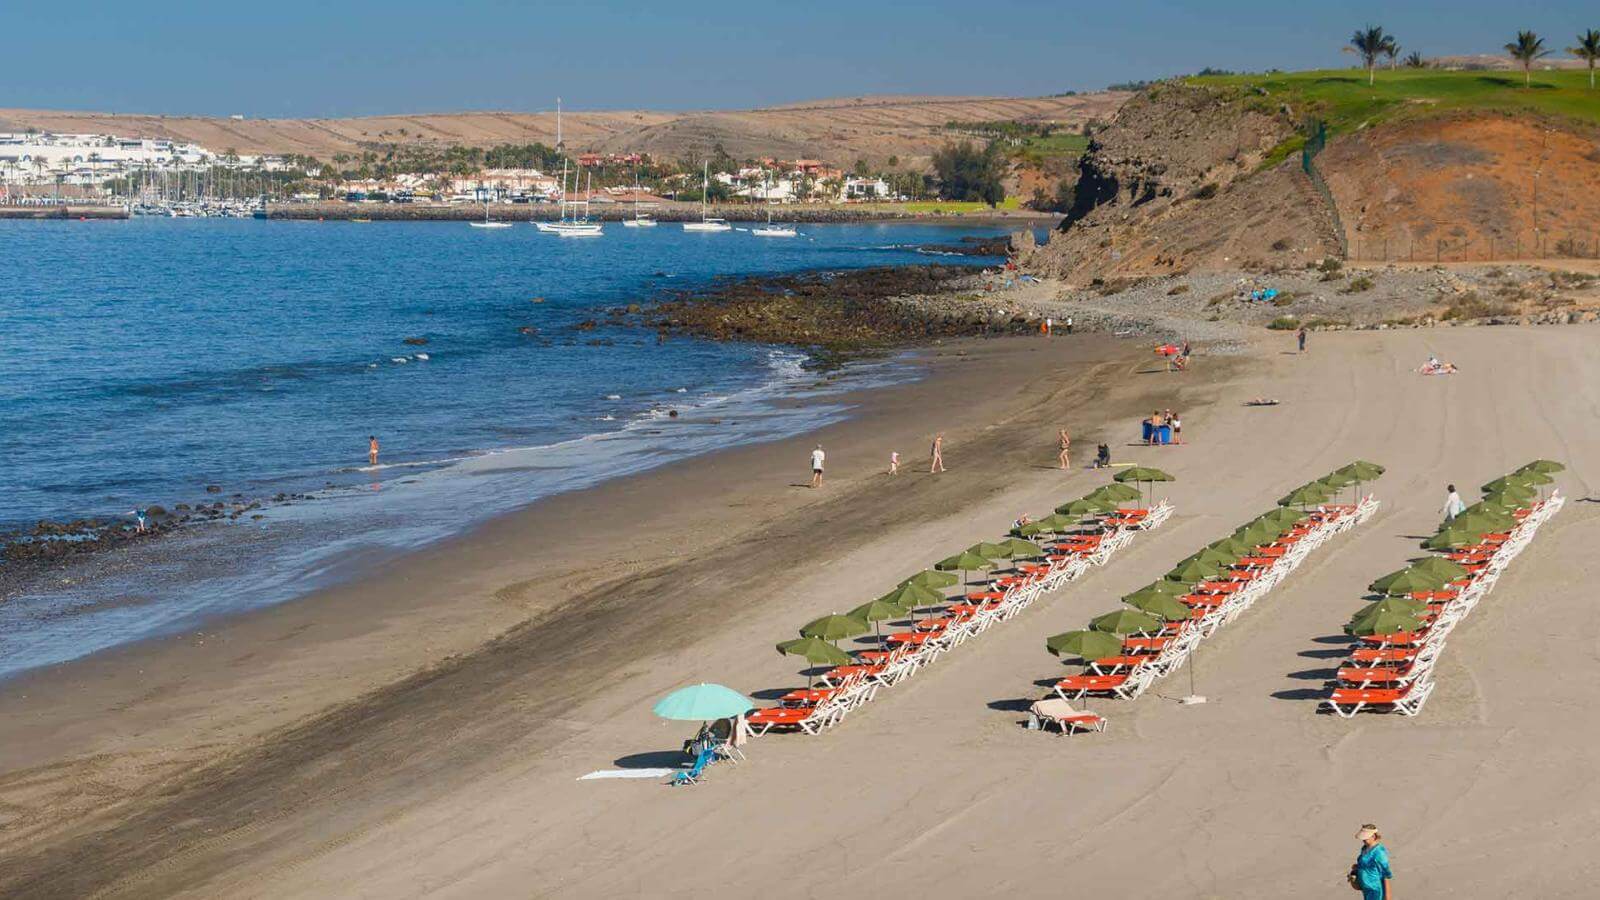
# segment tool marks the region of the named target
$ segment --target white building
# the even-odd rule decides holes
[[[193,170],[212,166],[277,171],[288,167],[283,158],[270,156],[226,156],[196,144],[95,134],[0,133],[0,181],[11,183],[31,183],[50,182],[59,177],[72,184],[97,184],[136,171],[153,172]]]
[[[858,178],[853,177],[845,179],[843,186],[843,200],[868,200],[888,198],[891,194],[891,190],[888,184],[881,178]]]

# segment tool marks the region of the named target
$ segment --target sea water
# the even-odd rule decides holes
[[[746,232],[686,233],[674,224],[635,230],[612,223],[602,238],[564,239],[524,225],[479,230],[462,223],[381,223],[138,219],[120,222],[0,222],[0,530],[47,519],[123,516],[147,505],[313,494],[309,503],[274,504],[164,541],[185,540],[193,549],[0,602],[0,676],[293,597],[537,499],[726,446],[791,436],[847,415],[838,393],[909,376],[893,359],[864,363],[823,379],[795,348],[657,337],[654,329],[607,324],[606,310],[711,285],[719,277],[927,262],[919,247],[996,230],[908,224],[802,226],[798,239],[761,239]],[[380,465],[367,464],[368,436],[381,441]]]

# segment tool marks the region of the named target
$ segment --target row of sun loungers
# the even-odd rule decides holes
[[[1065,586],[1093,567],[1106,563],[1140,533],[1160,526],[1172,515],[1172,505],[1164,501],[1148,508],[1120,508],[1085,520],[1073,517],[1080,525],[1039,538],[1043,556],[1014,561],[1008,569],[992,574],[980,584],[961,584],[964,593],[937,605],[909,612],[903,623],[908,629],[887,633],[878,647],[853,653],[853,661],[824,671],[813,686],[783,694],[777,706],[755,710],[746,720],[755,736],[778,730],[816,735],[838,724],[846,715],[874,699],[880,689],[901,683],[948,652],[995,625],[1011,619],[1036,600]]]
[[[1406,716],[1418,715],[1434,689],[1433,670],[1451,632],[1489,593],[1506,567],[1530,543],[1540,526],[1564,506],[1565,498],[1554,490],[1548,498],[1530,500],[1509,510],[1515,526],[1503,531],[1479,531],[1475,525],[1465,525],[1465,534],[1474,536],[1471,543],[1432,539],[1429,545],[1454,544],[1443,557],[1456,565],[1444,567],[1432,559],[1373,583],[1373,588],[1389,595],[1358,615],[1350,629],[1357,639],[1350,655],[1340,666],[1324,706],[1342,718],[1352,718],[1360,712],[1396,712]],[[1397,579],[1430,566],[1435,570],[1466,574],[1431,589],[1407,590],[1411,582]],[[1560,466],[1540,460],[1542,466]],[[1453,527],[1448,521],[1441,532]]]
[[[1370,519],[1378,509],[1378,501],[1369,495],[1353,505],[1323,503],[1312,512],[1274,511],[1256,521],[1273,523],[1256,532],[1243,529],[1233,539],[1234,554],[1219,550],[1227,538],[1180,564],[1166,579],[1123,599],[1149,613],[1120,610],[1093,620],[1090,632],[1070,632],[1050,639],[1052,652],[1083,658],[1085,670],[1054,683],[1053,694],[1029,707],[1033,721],[1042,726],[1055,725],[1063,734],[1105,729],[1105,719],[1071,705],[1090,695],[1134,700],[1159,679],[1181,668],[1200,643],[1272,590],[1312,552],[1337,535]],[[1113,644],[1093,631],[1121,636],[1117,654],[1101,657],[1089,649]],[[1258,542],[1243,540],[1238,536],[1256,533],[1264,538]],[[1215,569],[1214,576],[1181,579]],[[1363,463],[1375,478],[1382,468]],[[1263,532],[1276,533],[1268,539]]]

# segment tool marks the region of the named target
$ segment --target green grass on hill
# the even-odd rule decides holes
[[[917,214],[966,214],[987,212],[992,210],[986,203],[973,201],[913,201],[902,203],[884,203],[862,204],[873,208]],[[1019,197],[1007,197],[996,209],[1013,210],[1019,208]]]
[[[1191,77],[1189,83],[1234,89],[1245,102],[1272,113],[1285,101],[1294,109],[1323,119],[1334,133],[1402,115],[1461,110],[1480,110],[1541,113],[1600,125],[1600,89],[1590,90],[1586,70],[1534,71],[1530,88],[1525,88],[1522,71],[1447,71],[1427,69],[1378,70],[1375,84],[1369,88],[1365,70],[1331,70],[1285,73]]]

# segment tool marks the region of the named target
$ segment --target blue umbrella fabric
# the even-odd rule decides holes
[[[756,705],[751,699],[740,693],[722,685],[702,683],[674,691],[658,701],[652,710],[655,715],[664,719],[688,721],[707,721],[735,717],[753,709]]]

